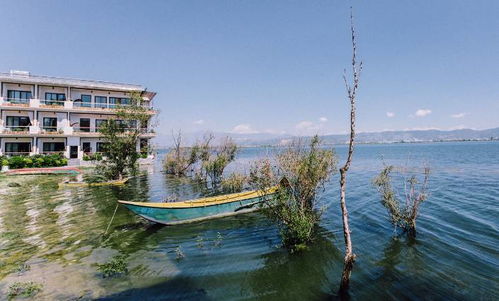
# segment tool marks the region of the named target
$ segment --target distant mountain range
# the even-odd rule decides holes
[[[440,130],[419,130],[397,131],[369,132],[356,133],[356,143],[405,143],[428,142],[459,141],[476,141],[499,140],[499,128],[480,130],[466,129],[462,129],[446,131]],[[254,134],[245,134],[221,133],[214,133],[216,137],[231,136],[236,143],[242,146],[284,145],[292,141],[295,137],[291,135],[263,134],[264,133]],[[345,134],[340,134],[336,135],[327,135],[321,136],[325,144],[344,144],[348,142],[349,136]],[[186,144],[189,144],[203,136],[200,132],[194,134],[186,135]],[[171,144],[171,140],[164,141],[160,140],[158,144],[167,146]],[[300,137],[307,140],[311,137]]]

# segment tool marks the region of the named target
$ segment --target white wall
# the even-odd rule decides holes
[[[55,93],[62,93],[66,95],[66,99],[68,98],[67,95],[67,88],[65,87],[61,87],[43,86],[39,86],[39,99],[45,100],[45,94],[46,92]]]
[[[7,91],[10,90],[30,91],[31,91],[32,95],[33,98],[35,94],[35,92],[34,85],[20,84],[6,83],[2,83],[3,86],[2,97],[6,98],[7,96]]]
[[[39,111],[38,114],[38,123],[40,128],[44,127],[43,126],[43,119],[46,117],[57,118],[57,130],[61,129],[67,126],[67,113],[55,112],[51,112]]]
[[[100,119],[106,120],[112,118],[112,115],[98,114],[85,114],[71,113],[70,116],[70,124],[74,124],[75,129],[76,128],[80,127],[80,118],[86,118],[90,119],[90,131],[93,132],[95,131],[95,120]]]

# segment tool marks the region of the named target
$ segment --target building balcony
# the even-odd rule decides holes
[[[39,109],[49,111],[77,112],[84,113],[112,113],[117,111],[118,109],[129,106],[125,104],[122,105],[105,103],[85,103],[69,100],[63,101],[59,100],[29,99],[16,99],[0,97],[0,107],[8,108],[12,107],[18,109]],[[143,105],[147,114],[155,114],[156,112],[150,105]]]
[[[36,125],[34,126],[8,126],[0,127],[0,136],[7,136],[11,137],[22,136],[32,137],[37,136],[43,137],[66,136],[95,137],[102,136],[98,128],[88,127],[84,127],[44,126],[40,127]],[[156,136],[155,132],[151,129],[141,128],[139,134],[141,138],[151,138]],[[130,133],[137,128],[124,128],[123,131],[124,134]]]
[[[25,99],[7,98],[1,98],[0,96],[0,103],[2,106],[11,107],[30,107],[30,99]]]
[[[22,136],[31,134],[30,133],[30,126],[10,126],[8,125],[3,128],[2,133],[5,134],[16,136],[18,135]]]

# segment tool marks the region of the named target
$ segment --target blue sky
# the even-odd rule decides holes
[[[423,1],[401,0],[383,1],[55,1],[1,1],[0,34],[2,38],[0,70],[27,70],[35,74],[106,80],[141,84],[158,93],[156,104],[161,111],[158,132],[168,136],[172,129],[194,132],[210,130],[218,132],[311,134],[344,133],[348,130],[348,104],[342,78],[343,69],[349,66],[351,51],[349,37],[349,6],[353,3],[358,33],[359,55],[365,63],[358,98],[358,130],[369,131],[437,128],[450,129],[466,127],[481,129],[499,126],[499,1],[469,1],[455,0]]]

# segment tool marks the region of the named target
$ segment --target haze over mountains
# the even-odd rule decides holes
[[[357,133],[356,139],[357,143],[399,143],[403,142],[407,143],[422,142],[458,141],[473,140],[481,141],[490,140],[499,140],[499,128],[493,128],[484,130],[462,129],[446,131],[440,130],[419,130],[397,131],[369,132],[365,132]],[[228,136],[232,137],[236,143],[242,146],[283,145],[289,143],[295,136],[291,135],[269,134],[265,133],[249,134],[240,134],[219,132],[214,134],[217,138]],[[336,134],[334,135],[327,135],[321,136],[326,144],[343,144],[348,142],[348,134]],[[203,137],[204,133],[187,133],[183,135],[185,144],[188,145]],[[167,147],[171,146],[171,136],[159,135],[156,143],[162,147]],[[306,139],[311,137],[302,137]]]

